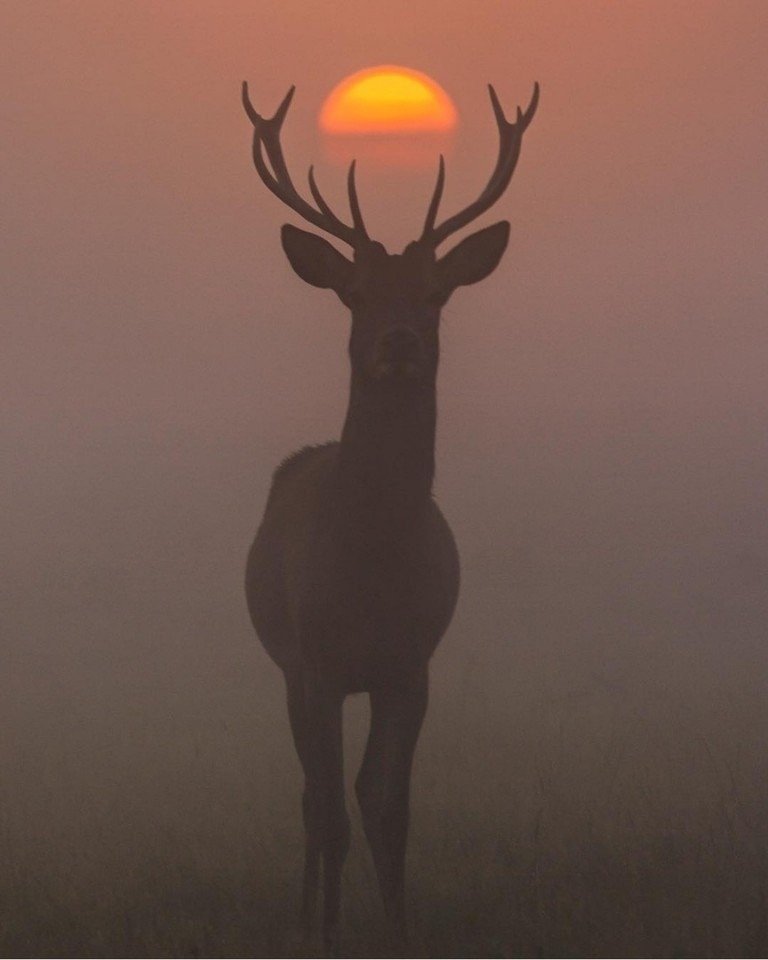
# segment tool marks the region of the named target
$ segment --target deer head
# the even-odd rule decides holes
[[[402,254],[388,254],[383,245],[369,237],[361,214],[355,182],[355,162],[350,165],[347,184],[352,224],[347,224],[335,214],[320,193],[311,165],[307,179],[315,207],[298,193],[288,172],[280,142],[280,131],[296,88],[292,87],[271,119],[260,117],[249,100],[247,83],[243,83],[243,105],[254,127],[253,159],[257,172],[268,189],[305,220],[351,247],[353,255],[351,261],[322,237],[287,224],[282,227],[282,246],[295,272],[310,285],[333,290],[353,314],[350,347],[353,375],[359,382],[380,384],[433,381],[438,361],[438,329],[441,309],[457,287],[475,283],[489,275],[498,264],[509,240],[509,221],[502,221],[469,235],[440,259],[436,250],[447,238],[489,209],[507,189],[519,157],[523,134],[534,117],[540,95],[537,83],[526,111],[518,108],[515,122],[508,122],[492,85],[488,89],[500,137],[497,162],[484,190],[475,201],[437,226],[436,221],[445,179],[445,164],[441,155],[437,180],[420,238],[408,244]]]

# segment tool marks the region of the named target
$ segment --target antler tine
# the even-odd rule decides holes
[[[354,227],[360,238],[369,239],[361,214],[354,183],[354,175],[351,168],[349,173],[352,177],[352,183],[350,197],[350,205],[353,217]],[[314,174],[314,167],[310,166],[308,173],[308,183],[313,197],[321,212],[335,221],[338,219],[321,193],[317,184]],[[349,187],[349,176],[348,178],[348,189]]]
[[[295,92],[295,85],[292,85],[283,99],[272,118],[268,121],[259,115],[253,106],[250,100],[247,81],[243,81],[242,86],[242,99],[243,105],[253,125],[256,127],[266,123],[271,123],[276,124],[279,129],[283,122]]]
[[[539,94],[539,85],[535,82],[533,93],[528,106],[524,112],[518,107],[515,123],[508,121],[493,86],[489,84],[489,94],[499,134],[499,147],[496,165],[484,189],[475,201],[435,228],[434,224],[437,208],[434,195],[421,239],[436,247],[450,235],[469,223],[490,208],[505,191],[513,175],[521,149],[523,134],[531,122],[538,106]],[[437,181],[442,192],[442,169]],[[435,193],[439,202],[437,186]]]
[[[367,239],[358,204],[353,212],[354,225],[350,226],[337,217],[320,193],[315,182],[312,167],[309,171],[309,183],[312,196],[320,209],[316,209],[299,194],[292,181],[284,157],[280,140],[281,127],[289,109],[295,90],[293,85],[280,104],[272,118],[266,119],[257,112],[250,101],[247,82],[243,82],[242,89],[243,106],[254,128],[253,146],[252,151],[254,165],[262,181],[275,196],[309,222],[353,247],[363,239]],[[268,167],[263,154],[264,149],[272,169]]]
[[[356,164],[356,160],[352,160],[348,171],[347,186],[350,210],[352,215],[354,227],[363,237],[368,238],[360,207],[357,193],[355,176]]]
[[[330,207],[323,197],[316,182],[314,175],[314,166],[310,165],[308,173],[308,181],[311,193],[317,205],[326,216],[335,217],[335,215]]]
[[[422,236],[425,237],[432,233],[443,192],[445,179],[445,164],[443,155],[440,153],[437,179],[426,217]]]

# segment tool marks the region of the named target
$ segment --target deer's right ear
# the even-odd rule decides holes
[[[316,287],[333,290],[343,299],[349,286],[353,270],[353,264],[330,243],[320,236],[297,228],[289,224],[284,224],[281,230],[282,245],[292,267],[301,279]]]

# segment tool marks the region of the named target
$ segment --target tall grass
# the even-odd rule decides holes
[[[764,956],[767,952],[768,792],[761,766],[653,713],[643,719],[630,709],[608,726],[572,703],[535,714],[502,736],[495,718],[469,724],[437,706],[418,755],[409,864],[413,955],[428,957],[588,956]],[[141,957],[311,956],[299,940],[296,919],[302,852],[298,771],[277,702],[254,704],[235,692],[222,705],[208,704],[157,724],[122,718],[104,727],[62,723],[58,744],[47,731],[46,750],[36,755],[27,743],[27,769],[9,769],[5,778],[0,899],[0,950],[4,956]],[[345,877],[345,949],[350,956],[387,956],[374,875],[352,803],[355,831]],[[356,766],[361,747],[365,707],[359,700],[349,709],[349,768]],[[276,724],[266,742],[246,736],[266,710]]]

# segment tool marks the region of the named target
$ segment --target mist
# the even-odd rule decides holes
[[[301,776],[289,733],[281,674],[256,642],[243,599],[243,566],[276,465],[297,447],[338,437],[346,403],[348,314],[333,295],[299,283],[280,250],[279,225],[298,220],[263,188],[250,163],[250,127],[238,97],[245,78],[256,108],[269,115],[292,83],[298,86],[283,142],[298,183],[313,161],[324,192],[341,207],[345,174],[322,145],[315,120],[326,93],[348,73],[376,63],[401,63],[432,75],[455,100],[461,121],[447,158],[446,212],[476,196],[495,162],[495,128],[484,85],[492,81],[509,115],[539,81],[543,95],[511,187],[486,220],[510,218],[513,238],[499,269],[484,283],[455,293],[441,325],[436,496],[457,537],[463,570],[458,612],[433,661],[430,708],[415,760],[410,866],[416,955],[764,955],[768,809],[766,415],[767,79],[764,49],[768,10],[762,2],[442,2],[231,2],[19,2],[2,4],[3,69],[3,417],[4,692],[0,702],[0,951],[9,956],[289,956],[301,861]],[[437,170],[435,162],[402,168],[361,164],[357,177],[367,224],[394,251],[419,232]],[[375,955],[380,906],[356,814],[345,883],[345,925],[357,955]],[[364,698],[346,704],[348,781],[358,766],[368,717]]]

